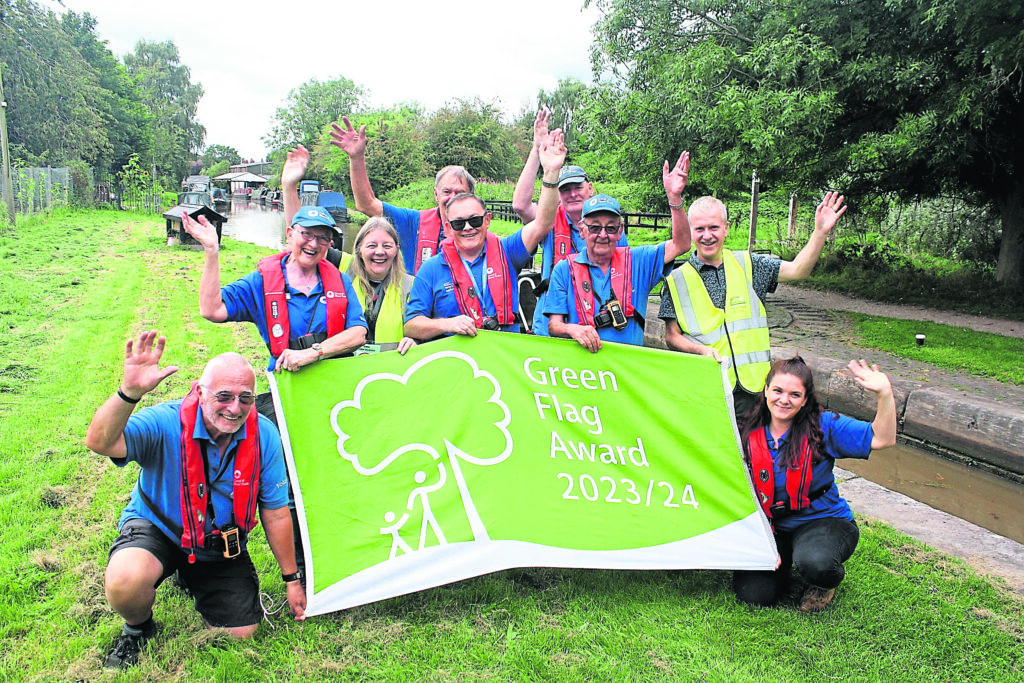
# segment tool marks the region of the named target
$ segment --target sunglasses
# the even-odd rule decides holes
[[[321,246],[326,246],[332,244],[332,238],[328,236],[319,235],[300,228],[295,228],[299,234],[302,241],[307,242],[314,240]]]
[[[460,232],[465,229],[467,223],[471,228],[480,228],[483,224],[486,214],[484,215],[478,215],[463,219],[451,219],[449,222],[452,229],[457,232]]]
[[[256,396],[249,392],[244,392],[237,395],[227,391],[223,391],[212,394],[212,398],[219,404],[227,405],[232,403],[237,398],[240,404],[248,406],[254,404]],[[209,387],[203,387],[209,392]]]
[[[602,231],[609,236],[615,236],[620,232],[622,225],[609,225],[605,226],[583,223],[589,232],[596,235],[602,232]]]

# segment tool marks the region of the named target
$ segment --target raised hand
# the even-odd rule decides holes
[[[332,131],[330,132],[331,144],[343,150],[350,157],[360,156],[364,155],[367,143],[367,139],[365,133],[366,125],[362,125],[357,132],[348,118],[343,115],[342,120],[345,127],[343,128],[336,123],[332,123]]]
[[[195,221],[187,214],[182,214],[182,225],[186,232],[190,235],[206,250],[218,251],[219,247],[216,229],[204,216],[199,216]]]
[[[304,176],[310,157],[309,153],[303,145],[299,144],[297,148],[288,151],[286,161],[282,169],[281,183],[282,187],[287,186],[297,186]]]
[[[673,168],[670,169],[668,160],[664,161],[663,170],[663,184],[670,202],[677,205],[681,200],[684,191],[688,181],[688,174],[690,163],[690,156],[688,151],[683,151]]]
[[[542,145],[548,137],[551,114],[550,110],[545,107],[538,111],[535,120],[533,130],[533,144],[534,148],[539,150]]]
[[[815,230],[828,234],[848,207],[843,205],[845,197],[841,196],[838,192],[829,192],[817,207],[815,213]]]
[[[891,383],[887,375],[880,371],[877,364],[869,365],[863,359],[851,361],[848,366],[857,384],[869,391],[876,394],[887,393],[892,393]]]
[[[159,367],[159,362],[165,347],[165,337],[153,330],[142,332],[135,343],[131,338],[126,342],[124,370],[121,388],[123,392],[132,398],[140,398],[152,390],[167,377],[177,372],[178,366]]]
[[[560,129],[556,129],[547,135],[539,148],[539,156],[542,166],[546,170],[556,170],[561,168],[564,162],[567,151],[564,141],[564,135]]]

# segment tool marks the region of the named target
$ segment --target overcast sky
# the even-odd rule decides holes
[[[205,90],[197,115],[207,131],[206,143],[234,146],[244,157],[262,158],[267,151],[261,139],[270,129],[274,110],[285,102],[288,92],[313,77],[322,81],[344,76],[368,91],[370,106],[386,106],[414,100],[433,111],[454,98],[479,97],[488,101],[500,100],[500,106],[511,115],[534,103],[538,89],[553,89],[560,78],[573,77],[590,83],[589,50],[592,26],[599,15],[593,8],[583,10],[583,0],[522,0],[507,3],[455,0],[371,0],[356,3],[316,0],[282,3],[245,2],[232,3],[186,0],[160,4],[114,0],[63,0],[67,9],[96,16],[98,35],[118,57],[132,51],[137,40],[174,40],[194,82],[200,82]]]

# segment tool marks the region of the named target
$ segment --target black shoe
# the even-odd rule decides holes
[[[188,597],[192,597],[192,594],[181,575],[180,570],[176,570],[171,578],[173,586],[179,589]]]
[[[138,661],[140,652],[150,638],[154,636],[156,632],[155,628],[149,632],[135,635],[122,632],[118,637],[112,650],[103,663],[104,668],[119,669],[127,669],[136,665]]]

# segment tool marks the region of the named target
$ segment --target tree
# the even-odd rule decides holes
[[[275,113],[272,133],[263,139],[270,148],[277,150],[301,144],[311,149],[327,125],[358,110],[365,91],[348,78],[340,77],[333,80],[322,82],[313,78],[289,92],[285,107],[278,107]]]
[[[576,115],[587,103],[589,95],[587,85],[575,78],[567,78],[558,80],[558,86],[549,93],[541,89],[537,97],[539,107],[547,107],[552,113],[550,128],[561,128],[565,137],[566,147],[572,150],[576,143],[579,125]],[[532,117],[529,125],[532,129]]]
[[[510,179],[516,176],[521,168],[522,160],[516,150],[516,134],[513,129],[502,122],[500,109],[494,103],[486,103],[480,100],[459,100],[440,109],[426,124],[426,161],[436,169],[448,165],[462,165],[475,177],[498,181]]]
[[[164,42],[138,41],[134,53],[125,56],[125,64],[128,74],[135,78],[153,122],[152,133],[151,163],[160,175],[178,180],[187,173],[189,164],[202,145],[206,130],[195,118],[198,102],[204,92],[201,84],[192,82],[189,68],[179,63],[179,53],[175,44],[169,40]]]
[[[101,92],[96,105],[103,120],[102,128],[109,142],[110,151],[95,158],[92,162],[99,173],[112,173],[126,164],[134,152],[149,158],[151,139],[150,118],[138,89],[124,67],[95,33],[96,19],[87,12],[82,14],[69,11],[61,17],[61,26],[83,58],[93,69],[97,77]]]
[[[210,167],[225,159],[228,163],[228,166],[241,163],[241,158],[240,154],[234,147],[216,144],[207,145],[206,151],[202,155],[201,160],[204,167]]]
[[[595,0],[605,13],[596,30],[594,67],[603,80],[584,127],[590,142],[618,152],[620,161],[634,173],[683,148],[695,149],[696,190],[737,188],[755,167],[766,182],[808,187],[836,184],[856,198],[885,194],[902,198],[933,197],[953,192],[995,208],[1002,218],[1002,238],[996,278],[1018,288],[1024,281],[1024,137],[1017,131],[1024,116],[1024,6],[1005,0],[891,0],[885,3],[809,0],[780,4],[750,0]]]
[[[76,158],[92,163],[110,156],[111,146],[107,137],[103,112],[105,93],[94,70],[78,51],[52,12],[45,11],[29,0],[17,0],[0,5],[0,60],[4,62],[3,75],[8,108],[7,118],[12,155],[37,164],[55,164]]]
[[[392,190],[432,173],[425,159],[425,141],[420,126],[421,110],[410,105],[403,105],[387,110],[361,114],[357,123],[365,126],[368,142],[366,153],[366,166],[371,185],[379,196]],[[333,188],[350,188],[349,160],[346,154],[336,147],[329,144],[329,138],[325,135],[313,150],[309,176],[319,179]]]

